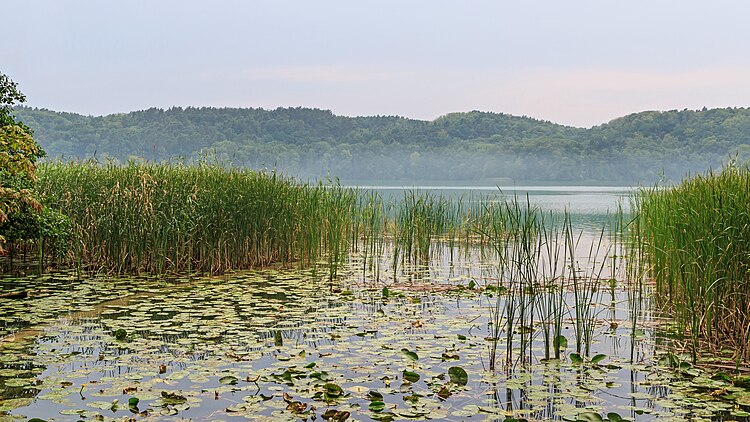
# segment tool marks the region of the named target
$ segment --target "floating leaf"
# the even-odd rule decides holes
[[[181,404],[186,402],[187,398],[183,396],[173,392],[165,391],[161,391],[161,397],[164,404],[171,405]]]
[[[127,334],[126,330],[122,329],[118,329],[114,332],[114,336],[116,339],[121,341],[126,339],[127,338]]]
[[[461,386],[465,386],[468,382],[468,374],[464,369],[460,367],[455,366],[449,368],[448,373],[451,383]]]
[[[576,365],[580,365],[583,364],[584,360],[579,354],[575,353],[572,353],[569,355],[572,363]]]
[[[326,383],[324,386],[324,392],[327,398],[337,398],[343,395],[343,391],[341,387],[339,385],[332,383]]]
[[[449,388],[446,387],[448,386],[442,386],[440,390],[439,390],[437,394],[440,399],[444,400],[451,396],[452,393],[451,392]]]
[[[607,420],[610,422],[621,422],[625,420],[619,415],[620,414],[613,412],[609,412],[611,413],[607,413]]]
[[[411,383],[414,383],[420,380],[420,375],[414,372],[405,370],[404,372],[403,370],[403,378],[407,381]]]
[[[382,297],[384,298],[388,298],[390,296],[390,292],[388,288],[387,287],[383,287],[382,292]]]
[[[325,420],[336,422],[342,422],[350,417],[350,412],[346,411],[339,411],[335,409],[328,409],[321,417]]]
[[[402,353],[408,358],[412,361],[416,361],[419,359],[417,354],[414,352],[410,351],[406,349],[402,349]]]
[[[286,409],[295,414],[303,413],[307,408],[308,404],[297,401],[293,401],[293,402],[288,403]]]
[[[598,354],[591,358],[591,362],[594,364],[597,364],[603,360],[607,358],[607,356],[603,354]]]
[[[371,391],[367,394],[367,398],[372,401],[383,401],[383,395],[380,393],[376,391]]]
[[[136,397],[130,397],[128,400],[128,405],[134,407],[136,407],[139,403],[139,399]]]
[[[381,401],[374,401],[369,404],[368,409],[374,412],[380,412],[385,409],[385,403]]]
[[[442,352],[441,358],[443,361],[452,360],[459,360],[460,358],[458,354],[454,353],[452,353],[444,352],[443,354]]]
[[[604,419],[598,413],[594,412],[584,412],[580,414],[577,417],[576,421],[579,422],[603,422]]]
[[[238,378],[234,376],[228,375],[219,379],[219,383],[221,384],[228,385],[233,385],[237,384],[238,380]]]
[[[554,345],[555,349],[559,350],[563,350],[567,348],[568,346],[568,341],[566,337],[561,335],[554,338]]]

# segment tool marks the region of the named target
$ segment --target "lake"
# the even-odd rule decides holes
[[[749,420],[750,392],[719,376],[721,365],[694,367],[680,337],[660,314],[649,279],[628,277],[628,263],[613,246],[616,241],[596,235],[596,223],[629,194],[629,188],[573,187],[519,187],[501,190],[504,195],[517,195],[552,212],[570,211],[580,221],[581,236],[553,238],[545,243],[562,249],[521,263],[531,256],[517,243],[501,251],[475,246],[461,248],[436,239],[428,262],[393,264],[393,246],[385,243],[380,254],[368,256],[364,247],[350,254],[333,282],[329,281],[325,262],[309,269],[278,268],[234,273],[219,277],[109,279],[105,277],[78,279],[70,273],[0,279],[0,292],[25,289],[33,293],[23,300],[0,300],[0,393],[0,419],[89,420],[155,419],[164,420],[456,420],[631,420],[636,421]],[[496,187],[429,187],[446,195],[486,194],[498,192]],[[402,195],[403,188],[370,186],[385,197]]]

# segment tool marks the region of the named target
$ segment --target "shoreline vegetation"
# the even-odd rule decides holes
[[[451,113],[429,122],[395,116],[345,117],[326,110],[302,108],[253,109],[196,107],[145,110],[102,116],[90,116],[17,106],[12,112],[34,130],[36,139],[53,160],[94,158],[124,163],[133,160],[153,162],[178,161],[190,163],[211,155],[221,162],[257,169],[275,169],[303,180],[323,180],[333,174],[349,186],[364,175],[382,181],[407,181],[411,184],[430,184],[434,181],[482,181],[494,185],[514,180],[561,184],[650,185],[659,181],[678,182],[687,174],[699,174],[711,168],[717,169],[732,159],[742,163],[750,160],[750,108],[731,108],[634,113],[591,128],[571,127],[526,117],[478,111]]]
[[[325,272],[332,283],[352,252],[363,255],[362,270],[379,280],[386,271],[396,280],[401,269],[428,264],[434,259],[478,249],[499,270],[497,289],[513,297],[515,305],[496,310],[497,320],[532,326],[541,315],[545,328],[562,322],[560,303],[553,292],[571,290],[581,298],[575,319],[579,333],[577,348],[585,353],[593,317],[584,307],[602,292],[601,283],[618,278],[628,283],[655,283],[658,307],[676,320],[676,330],[687,338],[695,361],[703,342],[733,345],[739,363],[750,358],[750,288],[750,172],[746,166],[731,166],[721,172],[694,177],[673,188],[644,188],[633,197],[632,216],[617,211],[586,254],[580,252],[580,234],[572,228],[569,215],[549,215],[521,198],[503,199],[488,197],[453,199],[429,192],[408,191],[395,202],[384,201],[376,192],[365,192],[331,183],[306,184],[277,174],[214,164],[99,164],[92,162],[44,164],[39,169],[38,191],[46,206],[67,216],[70,224],[70,235],[44,245],[28,241],[27,249],[42,251],[48,265],[76,268],[80,274],[221,274],[229,271],[262,267],[274,263],[298,268],[313,267]],[[546,332],[547,354],[554,353],[554,330]],[[578,268],[579,261],[593,263],[592,268]],[[536,309],[536,316],[526,316],[523,309]]]

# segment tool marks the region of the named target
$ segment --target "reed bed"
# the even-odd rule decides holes
[[[491,324],[490,367],[530,364],[534,341],[542,340],[545,359],[559,358],[569,339],[563,338],[563,326],[572,321],[576,354],[588,356],[598,315],[592,305],[600,301],[602,277],[611,250],[604,229],[588,248],[580,244],[581,234],[574,231],[570,215],[545,214],[526,199],[491,196],[454,199],[426,191],[408,191],[398,200],[386,203],[377,193],[360,191],[333,184],[305,184],[274,174],[212,164],[130,164],[121,166],[90,162],[44,165],[39,171],[39,186],[47,205],[70,217],[72,228],[65,261],[83,271],[116,274],[215,273],[266,266],[272,263],[325,267],[330,282],[337,278],[343,262],[355,252],[362,262],[363,277],[370,275],[380,282],[384,266],[391,265],[393,281],[412,268],[417,273],[450,250],[452,264],[454,251],[480,249],[483,261],[494,264],[497,301],[488,307]],[[504,360],[497,358],[501,338],[505,345]],[[622,215],[619,224],[609,231],[622,232]]]
[[[674,187],[645,189],[636,196],[634,207],[637,211],[637,242],[650,274],[655,281],[658,301],[662,308],[675,318],[691,343],[694,361],[701,341],[732,347],[742,359],[750,358],[750,170],[746,167],[731,166],[719,173],[712,172],[689,179]]]
[[[563,336],[563,326],[572,323],[576,355],[589,356],[595,330],[599,322],[599,314],[594,305],[600,303],[604,276],[604,267],[612,257],[613,245],[607,240],[615,237],[611,230],[605,234],[605,227],[596,235],[588,233],[586,241],[582,243],[583,233],[574,230],[570,214],[556,215],[551,213],[547,214],[528,202],[514,198],[514,200],[490,206],[501,208],[492,212],[494,219],[487,218],[488,213],[483,213],[484,223],[479,225],[481,238],[489,240],[494,248],[498,277],[493,290],[502,292],[488,308],[491,330],[489,350],[489,369],[494,371],[499,363],[507,369],[517,364],[530,365],[532,361],[534,342],[540,335],[545,359],[558,359],[570,340]],[[505,343],[504,362],[497,361],[499,340]]]
[[[67,260],[85,270],[121,274],[137,273],[198,272],[216,274],[231,270],[257,267],[276,262],[309,264],[328,254],[333,254],[332,262],[339,262],[348,249],[351,210],[356,206],[357,192],[337,186],[301,184],[276,174],[203,163],[189,166],[177,164],[152,164],[104,165],[89,163],[47,164],[39,169],[39,185],[47,205],[71,217],[73,229]]]

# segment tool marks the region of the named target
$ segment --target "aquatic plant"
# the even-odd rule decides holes
[[[635,200],[639,246],[648,265],[650,275],[656,282],[657,297],[662,308],[678,321],[684,334],[689,338],[694,360],[700,347],[699,342],[705,340],[715,344],[731,345],[744,360],[750,357],[750,257],[750,170],[745,166],[730,165],[719,173],[710,172],[687,179],[677,186],[648,188],[641,191]]]
[[[309,264],[330,253],[330,271],[335,275],[337,264],[348,250],[350,215],[358,197],[353,190],[334,185],[303,184],[277,174],[206,163],[188,166],[174,163],[113,165],[86,162],[46,164],[40,168],[40,188],[49,206],[70,217],[73,233],[68,248],[67,261],[84,270],[121,274],[130,273],[202,272],[215,274],[234,269],[264,266],[274,262]]]

